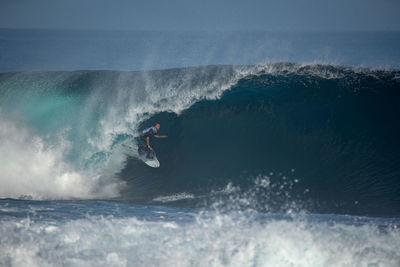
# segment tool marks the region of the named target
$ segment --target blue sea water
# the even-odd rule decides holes
[[[400,34],[395,32],[369,33],[213,33],[62,31],[1,29],[0,38],[0,266],[392,266],[400,266],[400,126],[398,122],[400,95],[399,47]],[[167,139],[154,140],[154,147],[161,164],[159,169],[150,168],[138,159],[135,135],[157,122],[161,123],[160,133],[168,135]]]

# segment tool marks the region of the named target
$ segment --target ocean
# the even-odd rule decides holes
[[[61,30],[22,30],[0,29],[0,266],[400,266],[400,126],[398,116],[400,111],[400,32],[308,33],[244,33],[83,31]],[[168,135],[167,139],[155,139],[153,145],[161,164],[160,168],[150,168],[139,159],[135,136],[157,122],[161,124],[160,135]]]

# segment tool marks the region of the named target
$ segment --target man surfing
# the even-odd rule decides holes
[[[152,152],[151,141],[150,137],[161,138],[167,138],[167,136],[163,135],[157,135],[157,133],[160,129],[160,123],[157,122],[155,125],[144,130],[142,132],[139,137],[141,142],[140,141],[139,148],[139,153],[146,152],[146,158],[148,159],[152,159],[151,152]]]

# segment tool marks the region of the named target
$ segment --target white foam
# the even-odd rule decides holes
[[[46,146],[44,139],[40,137],[30,133],[28,129],[17,125],[0,117],[0,198],[19,198],[52,199],[87,198],[102,197],[109,197],[114,196],[117,192],[116,184],[99,188],[97,176],[85,176],[85,174],[75,171],[72,167],[65,163],[63,158],[64,154],[68,148],[68,143],[61,140],[58,142],[59,146],[55,147]]]
[[[190,222],[180,223],[173,221],[161,221],[141,220],[137,218],[89,217],[85,219],[73,220],[60,224],[54,230],[48,231],[47,223],[42,221],[23,222],[22,224],[11,220],[3,222],[0,226],[1,241],[0,246],[0,265],[23,266],[63,266],[68,265],[93,266],[271,266],[397,266],[400,261],[400,232],[395,229],[387,229],[387,232],[380,231],[373,223],[358,226],[341,223],[316,222],[312,223],[302,220],[256,219],[240,213],[216,214],[198,215]]]
[[[166,203],[171,202],[188,199],[192,199],[196,197],[192,194],[184,192],[180,193],[174,194],[167,196],[161,196],[157,197],[152,200],[154,202],[159,202]]]

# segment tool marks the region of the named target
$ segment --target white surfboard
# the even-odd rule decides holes
[[[142,161],[146,164],[151,167],[156,168],[160,167],[160,163],[157,158],[155,153],[153,149],[150,153],[150,158],[148,158],[146,157],[147,153],[145,152],[139,153],[139,156]]]

